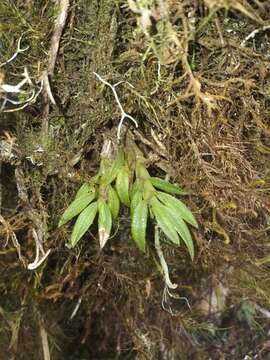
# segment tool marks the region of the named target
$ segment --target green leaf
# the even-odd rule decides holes
[[[77,215],[83,210],[93,201],[95,197],[95,193],[86,193],[86,194],[79,197],[74,200],[65,211],[62,216],[60,220],[58,225],[59,227],[63,225]]]
[[[90,186],[89,183],[84,183],[77,192],[76,195],[75,199],[85,196],[86,196],[94,192],[93,189],[94,191],[93,187]]]
[[[98,220],[99,236],[100,248],[102,249],[105,245],[109,238],[111,230],[112,224],[112,215],[110,209],[108,205],[104,200],[100,199],[99,198],[98,205],[99,216]]]
[[[112,215],[115,220],[117,218],[119,213],[120,203],[119,198],[114,188],[110,185],[108,185],[108,204]]]
[[[142,192],[138,190],[133,196],[131,200],[130,211],[131,215],[131,219],[133,217],[134,211],[137,206],[142,200]]]
[[[135,208],[134,211],[132,218],[132,223],[131,228],[132,236],[137,245],[141,251],[145,252],[145,239],[147,222],[148,212],[148,208],[145,202],[144,201],[140,201]]]
[[[186,194],[185,190],[182,189],[177,186],[166,181],[162,179],[155,177],[151,177],[150,179],[152,184],[155,188],[159,189],[171,194],[175,194],[182,195]]]
[[[166,207],[155,198],[154,197],[151,201],[151,206],[155,217],[158,224],[161,229],[170,240],[174,243],[178,245],[180,243],[178,234],[174,227],[174,221],[170,215],[168,213]]]
[[[174,228],[180,236],[186,245],[191,258],[193,261],[194,255],[194,247],[192,237],[188,228],[186,224],[181,217],[180,217],[178,212],[173,211],[171,207],[166,207],[166,212],[167,210],[168,215],[172,217],[174,225]]]
[[[136,177],[142,180],[145,180],[150,178],[150,176],[145,166],[141,161],[137,161],[136,164]]]
[[[121,168],[123,167],[124,163],[124,153],[121,149],[117,154],[117,155],[110,168],[107,174],[104,174],[104,178],[103,180],[105,185],[109,184],[114,181]]]
[[[97,202],[94,202],[85,208],[78,217],[74,226],[73,229],[70,241],[70,247],[74,247],[86,232],[92,224],[96,215],[97,211]]]
[[[143,180],[143,198],[148,202],[149,202],[151,198],[155,195],[156,191],[151,183],[151,181],[147,179],[145,180]]]
[[[198,224],[196,220],[191,212],[186,206],[184,203],[172,196],[168,194],[162,192],[158,192],[157,195],[160,200],[166,205],[173,209],[174,212],[178,212],[181,217],[187,222],[193,226],[197,228],[198,228]]]
[[[132,199],[135,194],[136,193],[137,193],[140,188],[140,183],[138,179],[136,179],[132,185],[130,193],[130,198]]]
[[[116,177],[116,182],[115,186],[119,197],[122,203],[123,203],[127,206],[131,205],[130,204],[129,193],[129,172],[127,166],[123,166],[125,167],[122,167],[118,174],[117,179]]]

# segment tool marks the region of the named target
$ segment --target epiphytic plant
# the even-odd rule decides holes
[[[111,153],[111,141],[107,141],[103,147],[99,172],[79,189],[74,200],[65,211],[60,220],[59,226],[63,225],[76,216],[78,216],[74,226],[68,246],[72,248],[77,244],[93,223],[98,214],[98,227],[100,247],[104,247],[110,236],[113,221],[119,216],[120,203],[130,208],[132,238],[140,250],[145,252],[147,247],[147,227],[149,219],[158,226],[171,242],[179,247],[181,239],[186,246],[192,260],[194,256],[194,249],[192,237],[187,224],[197,228],[197,223],[193,215],[183,202],[177,199],[175,195],[182,195],[186,193],[177,186],[159,178],[150,176],[146,166],[146,161],[141,152],[133,142],[123,150],[118,150],[113,161]],[[170,280],[166,263],[161,249],[158,234],[155,238],[155,247],[160,261],[166,284],[170,288],[176,288]]]
[[[197,228],[197,223],[193,215],[183,202],[182,202],[172,195],[180,195],[184,193],[182,189],[170,183],[155,177],[151,177],[145,166],[143,158],[136,158],[136,179],[132,187],[131,200],[132,235],[139,248],[144,251],[146,244],[146,233],[147,221],[149,216],[155,221],[166,236],[173,244],[180,245],[180,237],[184,242],[192,259],[194,256],[194,250],[192,238],[186,222],[187,223]]]
[[[180,239],[184,242],[192,260],[194,256],[194,249],[192,237],[188,225],[197,228],[198,225],[193,215],[183,202],[177,199],[175,195],[184,195],[184,190],[164,180],[150,175],[147,169],[147,161],[129,134],[127,132],[125,147],[123,148],[109,140],[105,141],[101,154],[101,160],[99,172],[79,189],[74,200],[65,211],[60,220],[59,226],[63,225],[76,216],[78,216],[74,226],[68,246],[72,248],[77,244],[93,223],[98,214],[98,225],[100,248],[104,247],[110,236],[113,221],[117,218],[121,203],[130,209],[132,237],[140,250],[145,252],[147,247],[147,227],[149,219],[156,224],[154,245],[158,255],[167,288],[176,288],[177,284],[172,284],[169,277],[168,267],[163,255],[159,239],[159,228],[171,242],[179,247]],[[116,85],[112,86],[99,75],[95,73],[99,80],[111,88],[122,114],[117,130],[116,140],[120,141],[120,133],[124,118],[129,118],[137,126],[136,120],[125,112],[121,104],[115,89]]]
[[[112,225],[112,219],[116,219],[118,215],[120,206],[119,198],[116,191],[112,185],[124,163],[124,155],[123,151],[119,151],[114,161],[111,164],[111,141],[105,142],[101,156],[101,162],[98,174],[92,178],[89,182],[83,184],[78,191],[74,200],[65,211],[59,222],[60,227],[76,216],[78,216],[73,229],[70,241],[68,245],[70,247],[74,247],[93,223],[96,216],[98,213],[98,223],[100,247],[103,248],[109,238]]]

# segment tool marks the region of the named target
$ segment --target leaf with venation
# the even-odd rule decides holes
[[[86,232],[92,224],[95,218],[97,211],[97,202],[94,202],[85,208],[78,217],[74,226],[73,229],[69,245],[70,247],[74,247]]]
[[[109,184],[113,182],[117,176],[117,175],[123,166],[124,164],[124,153],[121,149],[120,151],[118,151],[117,155],[110,168],[108,171],[108,173],[104,175],[104,177],[103,181],[105,185]]]
[[[132,199],[135,194],[136,193],[137,193],[140,188],[140,183],[138,179],[135,179],[134,183],[132,184],[130,194],[130,198]]]
[[[77,192],[76,195],[75,199],[79,198],[83,196],[86,196],[94,192],[94,188],[89,185],[91,184],[87,183],[84,183]]]
[[[168,213],[166,207],[155,198],[152,198],[151,203],[151,207],[154,215],[158,224],[161,229],[170,240],[174,243],[178,245],[180,243],[178,234],[174,227],[174,221],[170,215]]]
[[[127,166],[123,166],[119,172],[117,177],[116,180],[115,187],[121,202],[128,206],[130,205],[129,192],[129,172]]]
[[[174,228],[180,236],[186,245],[191,258],[193,261],[194,255],[194,247],[192,237],[188,228],[188,227],[182,218],[180,217],[178,212],[173,211],[171,207],[166,207],[166,210],[169,216],[173,219],[174,227]]]
[[[138,179],[145,180],[150,178],[149,172],[147,170],[145,166],[141,161],[137,161],[136,164],[136,176]]]
[[[142,193],[139,189],[132,197],[131,200],[130,209],[131,217],[133,217],[133,214],[135,209],[139,203],[140,202],[142,201]]]
[[[155,195],[156,191],[153,186],[150,180],[146,179],[147,180],[142,180],[143,186],[143,198],[148,202],[149,202],[151,198]]]
[[[111,211],[108,204],[102,199],[98,199],[98,207],[99,215],[98,220],[99,236],[99,240],[101,249],[104,247],[109,238],[111,230],[112,224],[112,216]]]
[[[148,208],[145,202],[144,201],[140,201],[135,208],[133,214],[132,219],[132,223],[131,228],[132,236],[137,245],[141,251],[145,252],[145,239],[147,223],[148,212]]]
[[[185,190],[184,190],[179,187],[164,180],[156,177],[151,177],[150,179],[152,184],[155,188],[159,189],[171,194],[175,194],[182,195],[186,194]]]
[[[111,213],[114,219],[115,219],[118,217],[120,205],[119,197],[118,197],[117,193],[114,188],[110,185],[108,185],[108,204],[111,211]]]
[[[95,197],[95,193],[89,192],[91,193],[86,193],[86,194],[77,198],[77,196],[75,199],[68,207],[63,214],[60,220],[58,225],[59,227],[63,225],[77,215],[83,210],[93,201]]]
[[[181,217],[187,222],[193,226],[197,228],[198,228],[198,224],[196,220],[191,212],[184,203],[172,196],[168,194],[162,192],[158,192],[157,195],[160,201],[162,201],[165,205],[171,207],[174,212],[178,212]]]

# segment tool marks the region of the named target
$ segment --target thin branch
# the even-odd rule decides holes
[[[51,39],[51,43],[49,53],[48,64],[47,71],[43,72],[44,90],[45,90],[44,95],[45,106],[43,115],[42,128],[42,132],[46,135],[48,132],[48,117],[50,108],[49,104],[49,100],[54,104],[56,103],[52,94],[49,82],[49,77],[47,76],[52,76],[54,72],[55,66],[61,38],[65,25],[67,17],[70,1],[68,0],[58,0],[59,8],[59,12],[55,22],[54,31]]]
[[[121,83],[121,82],[116,83],[118,84],[112,85],[101,77],[100,75],[95,72],[94,73],[94,74],[101,82],[110,87],[113,93],[118,106],[121,112],[121,118],[117,128],[117,139],[120,140],[121,136],[120,137],[121,130],[123,123],[124,119],[127,118],[131,120],[138,129],[138,124],[136,120],[130,115],[125,112],[122,105],[120,101],[117,93],[115,87]]]
[[[43,351],[43,359],[45,360],[49,360],[51,359],[50,354],[49,343],[48,339],[48,335],[43,325],[41,320],[39,321],[40,329],[40,333],[42,345]]]
[[[59,48],[60,41],[64,27],[66,22],[69,5],[69,0],[59,0],[59,13],[56,19],[55,24],[54,32],[51,41],[51,46],[49,52],[48,69],[48,73],[49,75],[53,75],[54,70],[57,56]]]

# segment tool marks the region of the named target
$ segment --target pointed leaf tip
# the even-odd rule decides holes
[[[180,216],[181,216],[183,220],[184,220],[196,228],[198,228],[198,224],[195,218],[192,213],[183,202],[177,199],[171,195],[161,192],[158,192],[157,196],[160,201],[165,205],[169,207]]]
[[[169,239],[171,241],[177,245],[179,245],[180,241],[177,232],[174,227],[174,221],[171,216],[170,216],[166,210],[166,207],[155,198],[153,198],[151,202],[151,205],[153,213],[159,226],[164,233]]]
[[[184,221],[179,215],[179,214],[173,211],[170,207],[166,207],[166,210],[169,216],[173,219],[174,227],[174,228],[177,232],[186,245],[187,249],[192,260],[194,259],[194,247],[192,237],[188,228],[188,227]]]
[[[151,182],[154,187],[161,190],[171,194],[184,195],[186,194],[186,191],[177,186],[157,177],[151,177]]]
[[[65,224],[70,220],[77,215],[89,205],[95,197],[95,193],[88,193],[88,192],[83,195],[79,197],[76,197],[74,201],[70,204],[63,214],[60,220],[58,225],[59,227]]]
[[[98,206],[99,216],[98,220],[99,236],[99,240],[101,249],[104,247],[110,236],[111,229],[112,225],[112,215],[109,206],[104,200],[100,199],[98,202]]]

